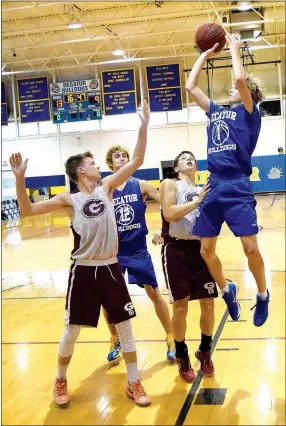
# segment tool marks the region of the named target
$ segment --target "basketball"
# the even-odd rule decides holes
[[[215,23],[207,22],[199,27],[196,32],[195,37],[195,42],[200,51],[204,52],[207,50],[213,48],[214,44],[219,43],[219,45],[214,52],[220,52],[224,47],[226,42],[225,35],[225,31],[222,26]]]

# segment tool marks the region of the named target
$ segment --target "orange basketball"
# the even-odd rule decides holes
[[[200,51],[204,52],[205,51],[212,48],[217,42],[219,45],[215,51],[216,52],[221,51],[224,47],[226,42],[225,35],[225,31],[222,26],[215,23],[207,22],[199,27],[196,32],[195,37],[195,42]]]

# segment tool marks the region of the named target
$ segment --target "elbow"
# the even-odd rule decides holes
[[[196,86],[194,82],[189,82],[185,85],[185,89],[188,93],[192,94],[192,93]]]
[[[242,87],[245,87],[247,83],[245,74],[243,75],[239,75],[241,76],[236,77],[235,82],[236,86],[238,89]]]
[[[170,213],[168,214],[164,214],[164,217],[166,221],[170,223],[171,222],[172,222],[176,221],[176,217],[175,219],[174,214]]]

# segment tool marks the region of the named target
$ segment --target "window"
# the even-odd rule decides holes
[[[8,126],[1,126],[2,136],[3,139],[13,139],[16,137],[16,133],[15,122],[10,122],[9,121]]]
[[[43,122],[40,122],[39,125],[39,134],[41,135],[56,134],[57,132],[57,124],[55,124],[51,121],[47,121]]]
[[[33,136],[38,135],[38,123],[19,123],[19,135],[20,137],[27,136]]]

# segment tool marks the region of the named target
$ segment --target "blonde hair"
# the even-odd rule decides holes
[[[252,74],[248,74],[246,78],[246,80],[247,86],[251,94],[251,96],[255,104],[261,103],[265,98],[265,90],[262,89],[260,85],[261,84],[259,79]]]
[[[119,151],[124,153],[127,155],[128,161],[130,160],[129,151],[124,147],[120,145],[114,145],[108,149],[106,156],[105,161],[109,168],[109,169],[113,171],[112,165],[113,163],[112,158],[112,154]]]

